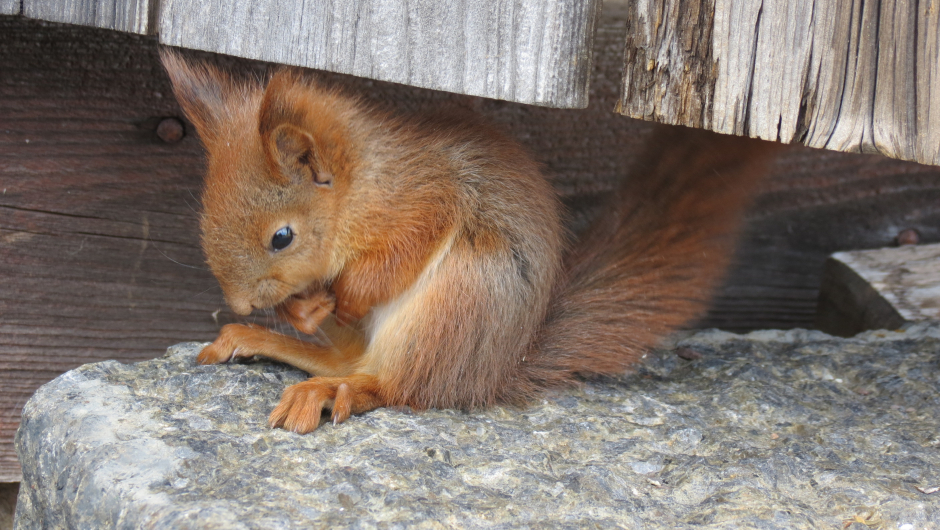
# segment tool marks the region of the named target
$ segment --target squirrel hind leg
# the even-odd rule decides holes
[[[381,389],[377,376],[357,374],[343,377],[314,377],[308,380],[291,386],[285,389],[280,402],[269,416],[269,426],[274,429],[279,427],[301,434],[310,432],[319,427],[323,409],[332,410],[331,421],[335,425],[348,419],[350,415],[363,413],[388,404],[381,395]]]

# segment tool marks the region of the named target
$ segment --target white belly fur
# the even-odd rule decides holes
[[[406,322],[417,312],[422,310],[421,295],[433,280],[441,264],[450,252],[456,236],[456,231],[448,236],[437,250],[428,264],[411,287],[394,299],[383,305],[373,307],[367,316],[364,327],[367,337],[367,347],[356,372],[375,375],[381,371],[381,364],[389,360],[387,348],[393,348],[399,344],[407,344],[409,337],[400,335],[412,332]]]

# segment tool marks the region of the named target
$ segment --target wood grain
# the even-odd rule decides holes
[[[162,4],[159,31],[161,43],[286,64],[304,66],[433,89],[555,107],[577,108],[586,106],[593,37],[601,0],[564,0],[550,3],[540,0],[498,0],[486,3],[475,0],[313,0],[211,1],[165,0]]]
[[[13,524],[16,502],[19,489],[19,485],[15,483],[0,483],[0,530],[13,530],[14,526]]]
[[[0,0],[0,15],[15,15],[21,13],[21,0]]]
[[[851,336],[862,331],[874,329],[897,329],[906,323],[940,320],[940,244],[834,253],[826,262],[816,318],[816,327],[828,333],[844,336]]]
[[[817,301],[824,265],[829,255],[838,251],[887,247],[895,244],[895,238],[903,229],[912,228],[920,232],[922,243],[940,242],[940,168],[893,160],[877,155],[861,155],[794,147],[776,162],[773,172],[751,209],[733,264],[706,317],[699,325],[738,331],[773,328],[814,327]]]
[[[202,267],[196,223],[203,158],[192,131],[178,144],[164,144],[153,132],[161,117],[180,115],[157,57],[157,43],[154,37],[0,16],[0,325],[0,480],[18,481],[19,470],[11,444],[22,405],[38,386],[78,364],[109,359],[131,362],[161,355],[167,346],[183,341],[213,339],[219,327],[211,315],[220,308],[219,324],[229,321],[214,280]],[[794,147],[781,158],[754,205],[731,274],[702,325],[736,329],[812,327],[823,262],[833,251],[888,246],[900,229],[917,228],[924,243],[940,242],[940,168],[881,158]],[[610,112],[619,97],[626,12],[606,8],[597,30],[588,109],[579,110],[546,108],[420,89],[325,73],[371,103],[403,111],[428,111],[449,105],[473,109],[523,143],[541,163],[567,208],[573,233],[583,229],[635,160],[652,126]],[[198,55],[249,75],[262,75],[269,65],[224,56]]]
[[[195,236],[197,199],[202,154],[195,136],[169,146],[158,139],[146,120],[178,112],[159,69],[153,44],[132,35],[4,17],[0,29],[0,182],[0,346],[0,480],[17,480],[18,468],[11,443],[21,407],[35,388],[68,368],[111,357],[127,361],[151,358],[178,340],[210,340],[217,329],[211,314],[223,306],[212,276],[205,270]]]
[[[605,10],[614,7],[627,13],[626,21],[627,25],[623,79],[623,96],[617,107],[619,112],[647,119],[661,116],[660,121],[668,123],[681,117],[686,125],[698,128],[710,128],[714,83],[702,83],[701,79],[712,79],[714,64],[711,55],[711,22],[715,15],[714,0],[692,0],[688,2],[647,2],[607,4]],[[628,109],[620,108],[626,104],[630,105]]]
[[[143,34],[151,33],[153,29],[153,20],[159,3],[158,0],[111,0],[107,1],[93,0],[22,0],[23,6],[22,13],[27,17],[41,20],[83,25],[128,32]]]
[[[940,164],[940,11],[935,0],[885,0],[878,2],[827,0],[652,0],[627,4],[629,30],[625,55],[623,94],[616,110],[624,115],[659,122],[706,128],[717,131],[849,152],[873,153],[931,164]]]
[[[940,244],[916,246],[912,245],[894,248],[836,253],[831,257],[850,266],[871,284],[905,321],[910,322],[933,320],[940,320]]]

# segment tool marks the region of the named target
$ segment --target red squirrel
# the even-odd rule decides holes
[[[182,109],[197,130],[207,152],[208,166],[202,198],[201,230],[203,251],[232,311],[245,316],[254,309],[271,308],[303,333],[325,332],[329,345],[313,344],[254,325],[228,324],[197,358],[204,365],[260,355],[298,367],[314,377],[287,388],[269,418],[270,425],[305,434],[318,427],[323,410],[329,408],[334,425],[353,415],[383,406],[477,409],[498,404],[523,404],[546,389],[571,384],[586,376],[623,373],[664,335],[699,315],[728,262],[741,212],[773,150],[770,143],[676,127],[665,128],[652,138],[648,157],[616,193],[590,233],[574,245],[567,244],[558,199],[537,164],[522,147],[478,119],[465,116],[413,117],[382,111],[297,69],[280,68],[266,82],[239,80],[212,65],[189,61],[165,49],[161,56]]]

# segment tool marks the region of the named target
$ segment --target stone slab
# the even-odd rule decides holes
[[[26,406],[16,445],[24,469],[15,528],[343,528],[667,528],[859,528],[940,529],[940,356],[940,323],[924,323],[899,332],[878,331],[845,340],[810,331],[763,331],[741,336],[712,330],[695,334],[650,355],[637,373],[551,394],[526,409],[496,408],[482,412],[377,410],[305,436],[266,428],[265,419],[285,385],[302,380],[306,374],[271,362],[213,366],[195,365],[198,342],[174,346],[164,357],[135,364],[105,362],[82,366],[43,386]]]

